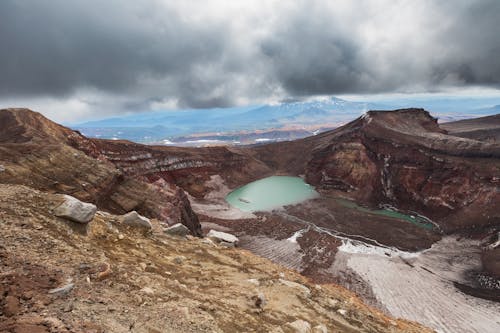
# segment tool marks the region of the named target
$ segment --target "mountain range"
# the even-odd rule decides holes
[[[500,99],[486,99],[482,98],[456,99],[400,100],[386,100],[378,102],[363,102],[349,101],[334,97],[329,97],[307,101],[297,101],[258,106],[203,110],[180,110],[147,112],[71,125],[72,128],[80,131],[90,137],[113,139],[125,139],[143,143],[187,145],[203,145],[209,140],[216,140],[215,136],[231,136],[232,140],[219,139],[215,144],[243,144],[256,143],[244,139],[244,135],[258,131],[265,133],[258,138],[274,141],[284,140],[288,137],[297,138],[303,137],[340,126],[369,110],[377,110],[392,109],[417,105],[430,110],[443,121],[450,121],[498,113],[493,103],[500,103]],[[264,132],[281,131],[284,135],[275,137]]]

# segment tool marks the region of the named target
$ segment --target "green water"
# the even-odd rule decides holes
[[[364,207],[358,205],[354,202],[349,200],[337,198],[336,201],[344,206],[358,210],[364,212],[372,214],[380,215],[403,220],[419,226],[430,230],[434,228],[434,225],[425,218],[421,216],[415,215],[408,215],[394,210],[384,209],[380,209],[374,210]]]
[[[226,196],[226,201],[230,204],[245,212],[266,211],[287,205],[299,203],[305,200],[320,196],[311,185],[307,184],[299,177],[279,176],[273,176],[252,182],[233,191]]]

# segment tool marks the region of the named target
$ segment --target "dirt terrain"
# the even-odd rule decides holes
[[[156,221],[152,232],[145,232],[121,225],[115,215],[99,212],[87,227],[53,216],[52,210],[62,200],[60,195],[44,193],[25,186],[13,185],[0,185],[0,224],[2,231],[0,238],[0,288],[2,297],[0,301],[0,332],[57,332],[294,332],[288,324],[300,319],[306,321],[314,327],[322,325],[330,332],[431,332],[420,325],[392,319],[365,305],[353,294],[335,285],[315,285],[295,272],[269,262],[241,249],[230,249],[199,238],[182,239],[165,236]]]

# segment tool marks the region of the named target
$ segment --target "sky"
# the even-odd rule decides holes
[[[321,0],[274,1],[270,0],[185,0],[181,1],[159,0],[49,0],[0,0],[0,107],[29,107],[45,114],[56,121],[76,121],[129,113],[168,109],[225,107],[265,103],[323,95],[377,97],[381,96],[443,93],[456,94],[500,94],[500,0]]]

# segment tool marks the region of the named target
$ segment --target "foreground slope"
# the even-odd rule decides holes
[[[239,249],[230,249],[196,238],[189,240],[169,237],[155,231],[146,233],[125,227],[119,223],[115,215],[99,212],[87,227],[52,216],[52,211],[62,199],[60,195],[46,193],[23,186],[1,184],[0,189],[1,244],[0,249],[0,291],[3,296],[0,302],[0,331],[7,332],[296,332],[290,324],[300,319],[333,332],[431,332],[425,328],[407,321],[394,320],[366,306],[354,294],[334,285],[315,286],[296,273]],[[52,289],[63,286],[62,292]],[[157,231],[158,222],[153,220]]]

